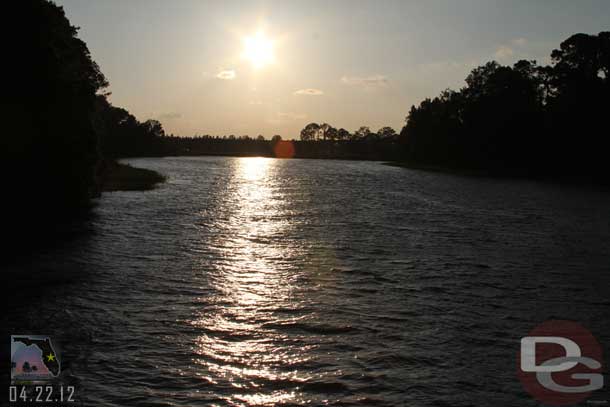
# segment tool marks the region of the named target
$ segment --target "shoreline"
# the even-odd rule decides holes
[[[157,187],[157,185],[166,181],[167,177],[153,170],[146,169],[132,166],[128,164],[121,163],[113,160],[105,163],[102,173],[101,192],[128,191],[142,191],[151,190]]]
[[[506,175],[496,174],[492,172],[483,170],[479,170],[459,169],[455,168],[421,164],[410,163],[402,161],[385,161],[384,165],[415,170],[420,170],[430,172],[438,172],[448,174],[481,177],[489,177],[496,178],[500,177],[507,178],[531,178],[522,174],[522,176],[516,175]]]
[[[524,171],[523,169],[520,173],[517,169],[513,172],[496,172],[489,170],[464,169],[412,163],[401,161],[385,161],[384,165],[414,170],[447,174],[452,175],[468,177],[479,177],[493,179],[505,179],[524,180],[536,182],[555,184],[561,184],[579,186],[589,186],[606,188],[610,186],[607,182],[600,181],[594,178],[581,175],[557,175],[531,174]]]

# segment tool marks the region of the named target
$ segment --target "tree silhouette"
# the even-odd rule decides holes
[[[89,198],[97,192],[95,174],[99,156],[97,138],[92,119],[95,108],[96,94],[108,85],[98,66],[92,59],[86,44],[77,37],[77,28],[70,24],[62,8],[43,0],[12,2],[5,17],[14,21],[27,22],[27,27],[12,36],[4,53],[7,57],[3,62],[5,74],[4,110],[7,118],[5,132],[12,137],[2,137],[3,168],[12,175],[6,178],[5,188],[11,191],[11,199],[2,202],[9,207],[2,212],[8,216],[7,227],[29,234],[28,226],[69,213],[88,204]]]
[[[390,127],[382,127],[382,128],[378,130],[377,134],[378,138],[382,140],[386,140],[395,141],[397,136],[396,131]]]
[[[304,127],[301,131],[300,135],[300,139],[303,141],[314,141],[318,139],[319,137],[320,125],[316,123],[310,123]]]
[[[361,126],[359,129],[354,132],[353,137],[356,140],[363,140],[370,136],[371,132],[369,127],[365,126]]]
[[[447,166],[485,169],[500,172],[552,175],[579,174],[599,179],[605,171],[605,137],[599,130],[602,126],[609,93],[608,77],[610,48],[609,33],[603,32],[597,35],[577,34],[564,41],[558,50],[552,52],[552,66],[538,66],[535,61],[519,61],[511,67],[492,62],[476,68],[466,78],[466,86],[458,91],[447,90],[434,99],[427,99],[411,109],[399,138],[405,147],[405,159],[414,162]]]
[[[337,132],[337,139],[340,141],[346,141],[350,139],[351,139],[351,134],[346,129],[342,128],[340,128]]]
[[[98,95],[95,116],[96,129],[100,138],[100,145],[103,156],[107,158],[127,157],[141,155],[158,155],[163,153],[165,132],[160,122],[156,120],[148,120],[142,123],[126,110],[118,107],[112,106],[104,95]]]
[[[336,141],[338,136],[338,132],[337,129],[330,125],[326,123],[324,123],[321,127],[321,135],[323,140]]]

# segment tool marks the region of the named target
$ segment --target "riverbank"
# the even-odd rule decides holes
[[[491,171],[468,169],[462,169],[450,167],[446,167],[413,163],[414,162],[398,161],[389,161],[384,163],[385,165],[410,169],[432,172],[437,172],[458,175],[484,177],[497,177],[520,178],[527,177],[522,174],[511,174],[513,175],[494,173]]]
[[[166,177],[156,171],[134,167],[128,164],[120,163],[116,161],[108,161],[104,167],[102,178],[102,192],[121,191],[135,190],[140,191],[154,189],[156,185],[165,181]]]

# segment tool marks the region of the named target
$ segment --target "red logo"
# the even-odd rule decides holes
[[[601,389],[604,385],[602,372],[602,348],[592,334],[586,329],[577,323],[571,321],[557,320],[551,320],[543,323],[532,330],[527,336],[522,338],[518,364],[518,376],[527,392],[541,402],[548,405],[559,406],[576,404],[588,398],[593,391]]]

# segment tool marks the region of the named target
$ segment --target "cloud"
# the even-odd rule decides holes
[[[224,80],[231,80],[235,79],[236,75],[236,74],[235,70],[221,70],[216,76],[216,78]]]
[[[498,46],[494,54],[495,59],[499,61],[504,61],[513,58],[523,57],[526,51],[529,46],[528,39],[521,37],[510,40],[509,44],[505,44]]]
[[[300,95],[315,96],[319,96],[324,94],[325,93],[321,90],[312,88],[308,88],[304,89],[300,89],[294,92],[294,95]]]
[[[513,56],[515,52],[512,48],[504,45],[503,45],[499,47],[498,47],[494,54],[495,58],[496,58],[501,61],[509,58]]]
[[[344,76],[341,78],[341,82],[347,85],[363,86],[368,87],[382,87],[387,85],[388,81],[387,77],[383,75],[372,75],[367,77],[349,76]]]
[[[171,120],[178,119],[182,118],[182,114],[175,112],[165,112],[167,113],[162,113],[157,116],[157,119],[160,120]]]

